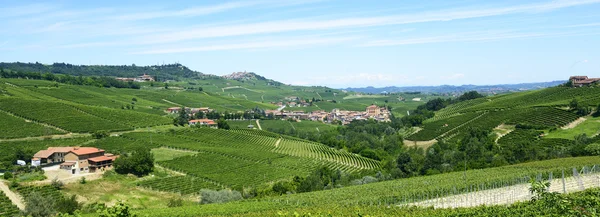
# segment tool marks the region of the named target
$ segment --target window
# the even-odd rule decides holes
[[[83,171],[83,168],[80,168],[80,171]]]

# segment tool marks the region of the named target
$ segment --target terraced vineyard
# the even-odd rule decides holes
[[[137,185],[146,188],[153,190],[161,191],[172,192],[183,194],[198,194],[201,189],[213,189],[217,190],[221,188],[221,187],[210,182],[204,179],[194,177],[186,176],[171,176],[173,177],[155,178],[138,182]]]
[[[13,204],[11,200],[1,191],[0,192],[0,216],[10,216],[17,215],[20,211],[17,206]]]

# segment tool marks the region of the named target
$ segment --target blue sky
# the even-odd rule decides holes
[[[563,80],[574,74],[600,77],[600,0],[518,1],[400,1],[304,0],[172,1],[2,1],[0,8],[0,62],[66,62],[76,64],[109,65],[147,65],[178,62],[198,71],[220,75],[238,71],[252,71],[269,78],[292,84],[338,87],[486,84],[516,83]]]

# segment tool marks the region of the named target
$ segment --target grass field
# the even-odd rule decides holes
[[[586,119],[585,121],[570,129],[559,129],[555,131],[548,132],[545,137],[548,138],[555,138],[574,139],[574,137],[581,134],[585,134],[590,137],[600,134],[600,117],[585,117]]]
[[[166,161],[185,156],[189,156],[193,155],[198,153],[197,152],[189,151],[179,150],[164,148],[156,148],[151,150],[151,151],[154,156],[155,161],[159,162],[162,161]]]

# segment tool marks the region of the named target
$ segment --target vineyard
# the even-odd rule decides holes
[[[282,139],[278,146],[274,150],[274,152],[295,156],[315,159],[328,162],[330,168],[337,169],[348,172],[355,172],[361,169],[374,169],[379,168],[379,162],[350,153],[333,149],[319,144],[295,140],[286,139]]]
[[[290,178],[294,176],[303,176],[320,166],[326,166],[330,168],[348,172],[354,172],[379,168],[379,162],[343,151],[332,149],[321,144],[295,139],[275,137],[275,134],[257,130],[242,130],[230,131],[204,128],[188,129],[165,133],[136,132],[123,134],[120,138],[110,138],[97,141],[99,147],[104,147],[108,150],[123,147],[128,147],[130,142],[134,141],[152,147],[163,147],[199,152],[195,155],[179,157],[174,159],[158,162],[163,167],[197,177],[219,185],[234,187],[253,186],[269,182]]]
[[[12,116],[0,111],[0,120],[2,120],[2,124],[0,126],[0,139],[18,138],[27,137],[48,135],[61,134],[63,133],[55,129],[31,122],[27,122],[23,119]]]
[[[0,192],[0,216],[12,216],[18,214],[20,211],[17,206],[15,206],[9,198],[1,191]]]
[[[465,135],[467,129],[474,127],[487,130],[491,130],[501,124],[523,124],[546,128],[548,129],[561,127],[576,120],[579,116],[574,113],[555,108],[545,107],[540,107],[536,108],[525,108],[505,109],[496,111],[478,112],[472,112],[459,115],[455,115],[445,119],[440,119],[436,121],[424,123],[422,130],[408,137],[408,140],[425,141],[441,137],[445,139],[460,138]]]
[[[381,213],[381,210],[388,210],[396,205],[421,201],[445,195],[452,195],[475,191],[479,189],[493,189],[528,182],[530,178],[542,173],[546,179],[551,171],[558,179],[564,170],[565,177],[571,176],[574,167],[580,169],[584,166],[591,166],[600,164],[600,157],[579,157],[535,162],[502,167],[451,173],[380,182],[366,185],[353,186],[323,191],[287,195],[275,197],[222,204],[218,204],[199,206],[188,206],[176,208],[141,210],[137,213],[152,216],[192,216],[205,215],[209,216],[218,215],[242,215],[259,216],[272,214],[282,210],[298,209],[317,210],[352,210],[356,207],[372,208],[373,212],[367,214]],[[398,212],[407,210],[399,208]]]
[[[46,186],[21,186],[16,188],[16,191],[25,199],[31,195],[31,193],[36,192],[40,194],[45,197],[55,198],[59,198],[63,197],[63,194],[58,190],[52,186],[48,185],[44,185]]]
[[[195,194],[199,193],[201,189],[220,189],[221,187],[201,178],[199,178],[188,176],[173,176],[171,177],[157,178],[141,181],[137,183],[138,186],[150,189],[152,190],[170,192],[179,193],[183,195],[188,194]]]
[[[54,126],[71,132],[92,132],[100,130],[111,130],[111,131],[132,129],[130,127],[104,119],[100,117],[88,114],[70,106],[60,103],[47,101],[33,100],[28,100],[13,98],[8,98],[6,99],[0,99],[0,109],[24,118]]]

